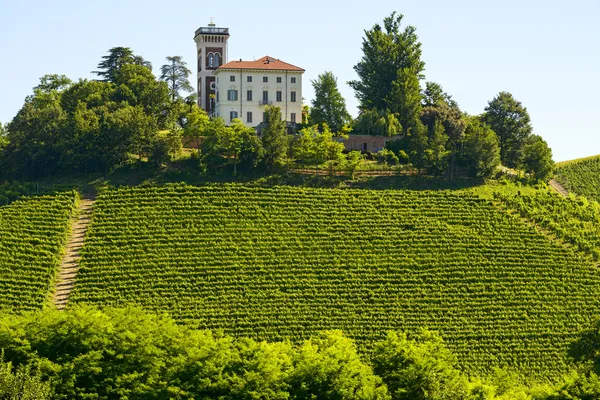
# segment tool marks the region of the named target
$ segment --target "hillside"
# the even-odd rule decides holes
[[[75,195],[72,191],[53,195],[24,198],[9,205],[0,207],[0,310],[23,311],[41,309],[46,302],[60,262],[60,256],[66,242],[69,228],[69,221],[74,209]]]
[[[83,254],[79,275],[71,300],[75,304],[116,305],[136,304],[153,311],[167,312],[179,321],[199,328],[222,329],[229,334],[272,340],[288,338],[299,340],[324,329],[341,328],[365,349],[391,329],[414,331],[422,327],[439,330],[466,370],[485,373],[495,366],[511,366],[528,374],[550,377],[566,370],[568,345],[592,324],[600,309],[600,302],[590,294],[600,291],[600,274],[588,259],[568,247],[554,243],[520,218],[501,211],[492,203],[467,192],[334,190],[284,187],[256,188],[232,185],[198,187],[171,185],[162,187],[107,189],[99,194]]]
[[[560,182],[567,190],[576,194],[584,196],[591,200],[600,201],[600,155],[596,156],[573,160],[560,163],[557,163],[556,176],[556,180]]]

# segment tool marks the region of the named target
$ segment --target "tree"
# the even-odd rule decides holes
[[[41,83],[34,87],[34,92],[39,90],[45,93],[50,93],[54,91],[62,91],[68,89],[73,83],[68,77],[64,75],[52,74],[48,74],[41,77],[39,82]]]
[[[266,108],[265,115],[264,125],[261,131],[261,137],[264,153],[263,163],[266,169],[271,170],[277,165],[283,164],[286,154],[287,149],[286,132],[286,125],[281,116],[281,108],[273,106]]]
[[[165,82],[158,81],[151,71],[145,67],[134,64],[128,64],[123,66],[115,75],[116,92],[114,97],[116,101],[124,101],[133,106],[141,106],[147,114],[152,115],[156,120],[158,128],[163,129],[167,129],[171,127],[173,120],[175,116],[170,114],[170,96],[168,87]]]
[[[462,154],[462,160],[463,164],[467,169],[469,177],[488,178],[493,174],[500,162],[500,154],[497,134],[477,117],[468,117],[465,131],[464,146]]]
[[[451,152],[446,149],[446,146],[448,139],[441,121],[437,121],[430,131],[428,145],[425,151],[425,158],[426,162],[425,166],[430,174],[440,175],[447,170],[449,159]]]
[[[434,129],[437,122],[441,123],[444,129],[444,133],[448,138],[446,145],[446,149],[450,152],[450,160],[449,164],[450,170],[450,175],[453,176],[456,156],[458,149],[464,138],[464,133],[466,124],[461,111],[457,103],[453,100],[451,96],[444,92],[442,86],[433,82],[427,82],[423,98],[423,109],[420,117],[422,122],[426,125],[431,133]]]
[[[2,151],[4,147],[8,144],[7,131],[7,125],[0,122],[0,152]]]
[[[489,102],[484,114],[483,119],[499,137],[500,153],[502,163],[506,166],[513,168],[519,167],[523,154],[523,150],[526,140],[532,134],[532,128],[529,115],[526,108],[508,92],[500,92],[494,99]]]
[[[143,66],[152,71],[153,69],[152,63],[150,61],[146,61],[141,55],[135,55],[133,58],[133,64]]]
[[[103,61],[98,64],[99,71],[94,71],[92,72],[103,78],[104,81],[112,82],[116,82],[118,73],[124,65],[131,64],[146,67],[151,73],[152,69],[152,65],[149,61],[145,61],[143,57],[138,55],[134,55],[133,50],[128,47],[114,47],[109,50],[107,55],[102,57]]]
[[[350,400],[367,399],[390,399],[387,391],[380,378],[376,376],[371,368],[361,360],[352,341],[344,337],[340,331],[329,331],[305,342],[298,350],[293,359],[294,369],[290,378],[290,386],[291,398],[300,399],[346,399]]]
[[[161,67],[161,74],[160,79],[168,84],[171,95],[171,99],[174,103],[178,99],[183,99],[180,93],[181,91],[188,92],[193,92],[194,90],[189,81],[189,77],[191,74],[190,70],[186,65],[181,56],[170,56],[165,58],[170,62]]]
[[[414,128],[417,124],[422,111],[421,103],[422,99],[421,94],[420,87],[416,71],[409,68],[403,68],[398,71],[397,79],[392,82],[392,87],[387,96],[389,107],[396,115],[406,134],[411,127]]]
[[[301,130],[292,143],[292,151],[296,161],[302,164],[316,166],[327,163],[332,174],[335,166],[343,162],[344,158],[343,154],[344,144],[334,139],[333,135],[326,124],[323,124],[321,133],[318,126],[314,125]]]
[[[355,122],[354,129],[366,135],[378,135],[391,137],[392,136],[402,133],[402,126],[396,117],[396,115],[386,111],[373,109],[371,110],[366,110],[361,112]]]
[[[10,362],[8,363],[3,362],[3,353],[0,357],[0,398],[7,400],[48,400],[52,398],[52,389],[50,383],[41,379],[41,374],[39,368],[32,369],[30,365],[22,365],[15,369]]]
[[[408,84],[404,80],[408,71],[418,80],[422,77],[425,64],[421,59],[421,45],[413,27],[409,26],[400,31],[403,15],[394,13],[384,19],[383,27],[378,24],[374,25],[372,29],[365,32],[362,45],[363,57],[354,68],[358,75],[359,79],[348,83],[354,90],[359,101],[361,110],[388,110],[392,113],[398,113],[402,105],[395,102],[399,94],[397,93],[390,97],[390,92],[400,90]],[[400,121],[406,131],[406,121],[400,118]],[[401,73],[405,69],[407,72]],[[412,86],[412,82],[407,86]]]
[[[375,373],[382,378],[394,400],[438,400],[464,399],[467,395],[466,383],[459,372],[455,367],[455,358],[445,345],[440,336],[433,332],[425,330],[411,337],[403,333],[390,332],[384,341],[377,344],[374,350],[373,363]]]
[[[552,158],[552,151],[545,140],[540,135],[531,135],[524,143],[522,165],[524,170],[532,175],[536,181],[545,181],[550,179],[554,172],[555,164]]]
[[[337,80],[333,73],[329,71],[319,75],[317,79],[311,81],[315,92],[315,97],[312,102],[311,115],[311,123],[316,125],[327,124],[333,133],[337,133],[342,131],[344,127],[350,123],[352,119],[346,108],[346,104],[344,99],[338,89]]]

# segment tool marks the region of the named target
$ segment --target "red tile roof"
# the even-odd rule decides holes
[[[306,70],[293,65],[269,56],[266,56],[254,61],[244,61],[240,60],[232,61],[220,66],[217,70],[228,69],[240,69],[273,70],[279,70],[294,71],[303,72]]]

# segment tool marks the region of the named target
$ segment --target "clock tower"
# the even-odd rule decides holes
[[[227,45],[229,37],[229,29],[217,27],[212,21],[208,26],[197,29],[195,33],[194,40],[197,46],[197,56],[198,64],[197,68],[198,76],[197,83],[198,105],[210,115],[214,112],[215,104],[215,78],[212,72],[228,61]]]

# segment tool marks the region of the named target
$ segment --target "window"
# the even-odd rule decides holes
[[[228,90],[228,101],[237,101],[238,99],[238,91],[236,90]]]
[[[282,78],[281,77],[277,77],[276,80],[277,83],[282,83]]]
[[[253,122],[252,119],[252,112],[248,111],[247,114],[247,121],[248,123],[252,123]]]
[[[219,91],[217,91],[216,94],[216,101],[218,104],[219,100]]]
[[[236,111],[230,111],[230,121],[232,121],[237,118],[238,118],[238,112]]]
[[[253,101],[252,90],[247,90],[247,101]]]
[[[296,113],[291,113],[291,118],[290,118],[292,123],[296,123]]]
[[[220,66],[221,65],[220,62],[220,56],[217,52],[215,55],[214,53],[214,67],[216,68]]]
[[[282,93],[281,91],[277,91],[276,94],[276,100],[277,102],[281,102],[282,100]]]
[[[297,92],[293,91],[289,94],[291,95],[290,97],[290,101],[292,102],[296,102],[296,93]]]
[[[263,91],[263,102],[266,102],[264,103],[268,102],[268,91]]]
[[[235,82],[235,75],[231,75],[230,78],[230,82]]]
[[[252,80],[252,76],[247,76],[247,82],[250,82],[251,84]]]
[[[291,83],[296,83],[296,77],[291,77]]]
[[[214,62],[214,57],[212,53],[211,52],[208,56],[208,66],[209,68],[213,68]]]
[[[263,76],[263,83],[268,83],[268,76]]]

